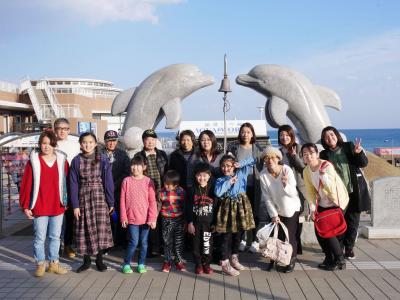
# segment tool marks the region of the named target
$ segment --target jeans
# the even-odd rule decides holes
[[[49,261],[58,261],[59,259],[60,238],[63,221],[64,214],[61,214],[57,216],[43,216],[35,217],[33,222],[34,228],[34,257],[37,262],[45,262],[45,251],[44,247],[46,239],[47,231],[48,229],[49,243]]]
[[[137,225],[129,224],[128,226],[129,238],[128,245],[124,259],[124,265],[130,265],[135,251],[140,241],[141,248],[140,249],[138,264],[145,264],[145,261],[147,253],[148,244],[149,226],[146,224],[141,225]]]

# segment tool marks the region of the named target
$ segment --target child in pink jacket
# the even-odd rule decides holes
[[[147,252],[149,228],[154,229],[156,226],[156,222],[158,213],[157,208],[154,185],[151,179],[143,174],[146,167],[145,157],[137,156],[131,160],[131,168],[132,176],[127,177],[123,180],[121,188],[120,207],[120,218],[123,228],[127,228],[130,235],[127,249],[122,267],[122,273],[129,274],[133,272],[130,265],[133,256],[137,246],[140,242],[141,246],[139,257],[137,270],[140,274],[147,272],[145,265],[145,261]]]

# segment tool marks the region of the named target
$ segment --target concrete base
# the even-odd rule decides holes
[[[388,227],[379,227],[367,226],[363,226],[360,231],[363,236],[368,239],[396,239],[400,238],[400,228]]]

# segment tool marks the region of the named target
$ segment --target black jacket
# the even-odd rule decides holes
[[[201,188],[196,182],[193,187],[189,189],[187,199],[187,203],[185,213],[185,218],[188,223],[192,222],[195,224],[207,224],[214,225],[215,222],[216,212],[217,199],[214,194],[214,185],[209,183],[206,188]]]
[[[350,212],[357,212],[368,211],[370,208],[370,200],[368,196],[368,191],[364,190],[368,187],[364,186],[360,191],[358,172],[359,174],[360,172],[359,168],[365,168],[368,164],[368,159],[364,151],[363,151],[358,154],[354,153],[354,144],[351,142],[346,142],[342,144],[342,149],[343,149],[347,158],[348,163],[350,172],[351,183],[353,187],[353,192],[349,194],[350,199],[349,204],[347,210]],[[320,158],[327,160],[328,158],[328,153],[332,151],[328,149],[321,151]]]
[[[187,185],[188,179],[190,176],[193,181],[194,174],[187,174],[188,169],[187,167],[188,163],[193,164],[194,164],[196,157],[194,150],[192,150],[191,155],[188,161],[186,161],[184,157],[183,152],[181,149],[177,149],[170,154],[169,161],[169,169],[171,169],[177,171],[180,175],[180,186],[186,190],[187,189]]]

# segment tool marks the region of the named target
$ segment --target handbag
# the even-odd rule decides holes
[[[293,250],[292,246],[289,242],[289,238],[287,228],[283,223],[279,222],[274,228],[273,236],[269,237],[266,241],[264,247],[260,248],[260,253],[261,251],[262,256],[269,258],[274,261],[281,265],[285,266],[290,264]],[[278,239],[278,227],[281,226],[284,232],[285,236],[285,241]]]
[[[322,212],[318,212],[318,207],[319,191],[322,185],[321,179],[320,181],[317,194],[316,203],[316,209],[314,213],[314,225],[319,236],[323,238],[329,238],[337,236],[343,234],[347,229],[347,225],[343,213],[342,208],[338,207],[326,210]],[[321,169],[329,162],[325,161],[321,164]],[[338,196],[338,201],[340,201],[339,198]]]

